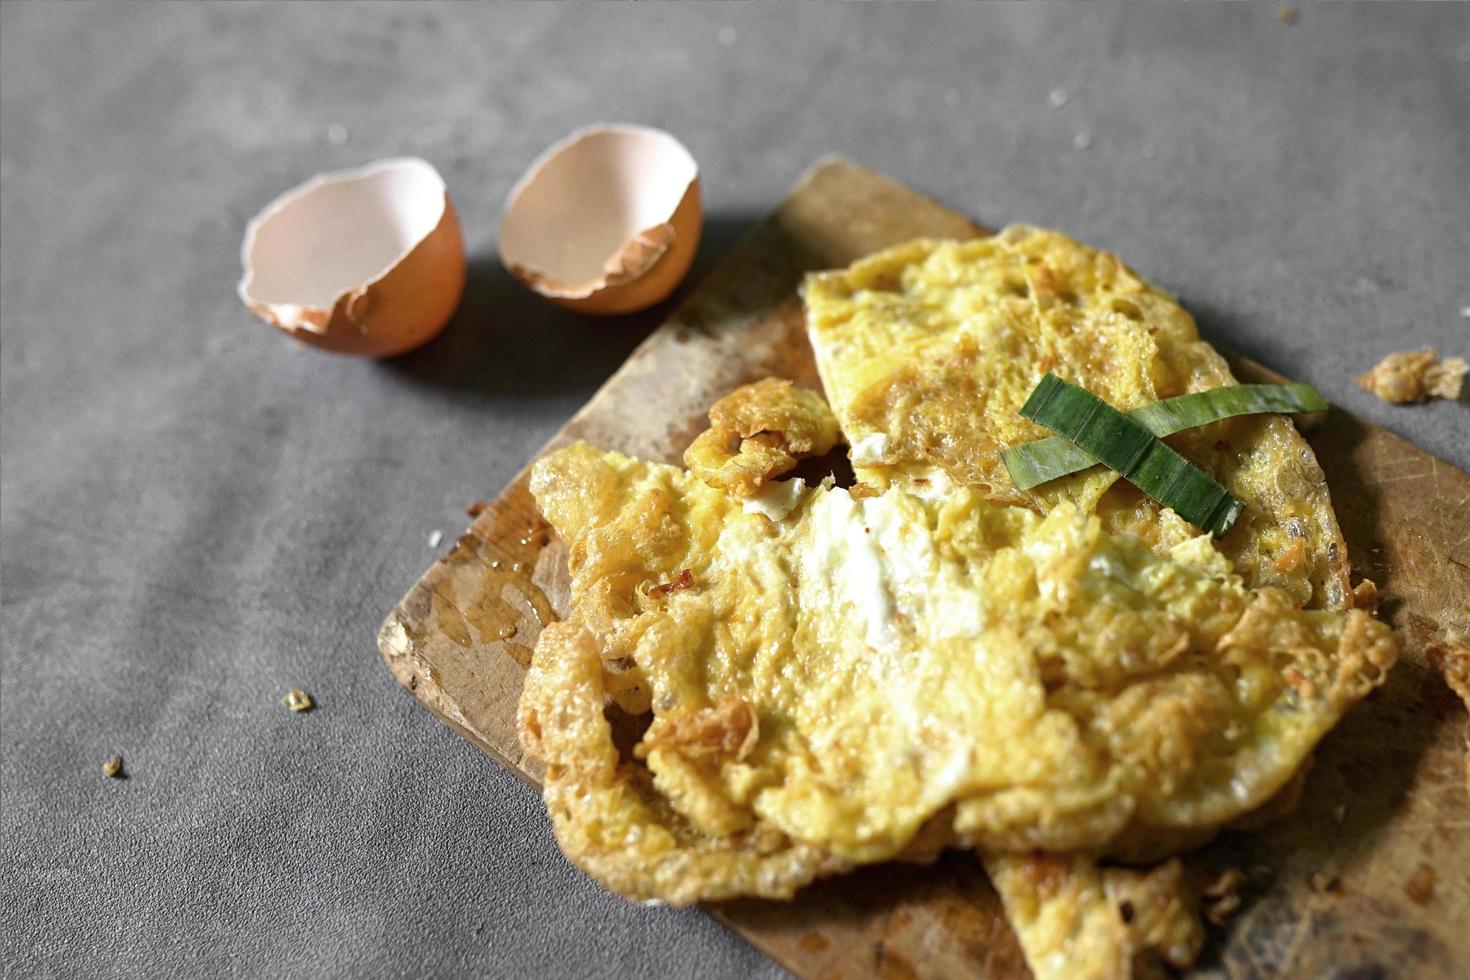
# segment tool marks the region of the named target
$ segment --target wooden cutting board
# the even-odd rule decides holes
[[[1354,416],[1335,410],[1308,436],[1324,467],[1355,567],[1382,587],[1384,613],[1405,640],[1405,656],[1383,688],[1352,712],[1321,746],[1297,811],[1261,833],[1228,833],[1188,860],[1203,873],[1235,866],[1249,872],[1245,907],[1212,937],[1196,973],[1203,976],[1470,977],[1470,815],[1464,709],[1442,680],[1435,663],[1470,635],[1470,476]],[[819,386],[795,288],[806,270],[840,266],[876,250],[915,236],[969,237],[984,232],[975,222],[873,172],[842,160],[827,160],[808,173],[774,214],[745,240],[542,451],[580,440],[645,458],[677,463],[714,400],[738,385],[772,374]],[[540,628],[566,609],[565,552],[535,510],[524,469],[386,618],[378,645],[395,676],[424,704],[500,763],[535,784],[539,773],[518,747],[514,718],[525,669]],[[789,903],[747,901],[711,906],[709,911],[794,973],[808,977],[986,976],[1005,979],[1029,975],[996,895],[972,855],[955,852],[929,867],[882,865],[815,885]],[[1234,362],[1241,381],[1278,379],[1257,365]]]

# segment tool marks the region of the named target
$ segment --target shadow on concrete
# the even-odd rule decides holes
[[[418,351],[380,363],[380,368],[417,384],[447,387],[491,397],[552,394],[591,387],[612,373],[647,335],[663,322],[720,261],[763,217],[751,214],[706,214],[700,245],[690,271],[670,298],[642,312],[600,318],[563,309],[536,295],[513,278],[492,251],[470,257],[464,296],[452,320],[439,336]]]
[[[1248,358],[1262,365],[1270,365],[1270,353],[1251,341],[1251,332],[1238,327],[1235,316],[1226,309],[1208,304],[1197,299],[1182,295],[1178,298],[1182,306],[1194,317],[1201,337],[1217,348],[1224,348],[1235,354]]]

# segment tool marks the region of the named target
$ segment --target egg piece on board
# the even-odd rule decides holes
[[[698,167],[690,152],[673,136],[658,129],[627,125],[600,125],[579,130],[543,153],[509,193],[498,246],[505,266],[526,286],[556,303],[586,314],[620,314],[644,309],[668,297],[686,273],[697,249],[702,223]]]
[[[242,248],[243,275],[238,287],[239,297],[257,317],[309,345],[340,353],[389,358],[425,344],[443,328],[457,307],[466,279],[466,262],[460,224],[440,174],[421,158],[381,160],[353,170],[319,175],[278,197],[249,223]]]

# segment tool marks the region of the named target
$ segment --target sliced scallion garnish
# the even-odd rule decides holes
[[[1218,537],[1228,532],[1245,506],[1227,490],[1136,421],[1089,392],[1047,372],[1020,410],[1020,415],[1059,434],[1098,461],[1116,471],[1143,492],[1180,515],[1184,519]]]
[[[1244,415],[1278,413],[1307,413],[1324,411],[1329,407],[1311,385],[1303,383],[1284,385],[1235,385],[1179,396],[1139,407],[1126,414],[1156,436],[1162,437],[1225,419]],[[1097,461],[1075,445],[1060,436],[1053,436],[1012,447],[1004,452],[1004,462],[1017,488],[1025,490],[1095,465]]]

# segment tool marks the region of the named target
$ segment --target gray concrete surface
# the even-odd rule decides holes
[[[3,765],[0,769],[0,953],[7,976],[755,976],[779,971],[699,912],[637,908],[601,893],[558,856],[536,796],[415,705],[380,664],[372,634],[385,612],[431,560],[430,531],[458,532],[466,502],[490,496],[592,392],[659,316],[596,323],[547,307],[511,283],[492,256],[501,200],[524,166],[543,146],[589,120],[629,119],[668,127],[703,163],[710,226],[696,277],[818,156],[840,151],[993,223],[1029,219],[1111,247],[1184,298],[1211,338],[1318,386],[1330,399],[1470,467],[1470,409],[1463,403],[1397,410],[1370,400],[1351,380],[1385,351],[1427,344],[1470,355],[1470,14],[1467,6],[1309,7],[1288,27],[1266,7],[857,7],[39,6],[7,2],[0,11],[0,321],[0,539],[3,543]],[[463,216],[473,261],[471,288],[450,332],[422,352],[383,365],[306,352],[248,317],[233,297],[243,222],[276,193],[317,171],[410,152],[440,167]],[[312,691],[321,708],[295,717],[278,700],[294,684]],[[125,756],[129,779],[109,782],[98,769],[113,752]]]

